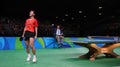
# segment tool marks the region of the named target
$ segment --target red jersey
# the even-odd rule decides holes
[[[38,21],[34,18],[32,19],[27,19],[25,23],[25,31],[35,32],[33,31],[35,31],[35,27],[38,27]]]

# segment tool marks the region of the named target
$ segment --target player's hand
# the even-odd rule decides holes
[[[36,39],[37,39],[37,36],[33,37]]]
[[[22,38],[24,38],[24,35],[22,35]]]
[[[23,39],[23,37],[20,37],[19,40],[22,41]]]

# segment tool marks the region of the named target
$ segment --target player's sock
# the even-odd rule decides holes
[[[32,55],[28,54],[28,58],[29,57]]]
[[[36,62],[36,55],[33,55],[33,62]]]
[[[28,54],[26,61],[30,61],[31,56],[32,55]]]

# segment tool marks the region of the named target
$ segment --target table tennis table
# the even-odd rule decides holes
[[[115,37],[101,36],[88,36],[88,38],[84,40],[76,40],[78,41],[74,40],[70,41],[74,43],[74,44],[88,48],[89,50],[87,54],[80,56],[80,58],[88,58],[90,60],[95,60],[98,55],[101,54],[105,54],[106,57],[113,57],[120,58],[120,56],[116,54],[113,50],[118,47],[120,47],[120,42],[119,37]],[[96,44],[104,44],[104,46],[101,46],[101,47]]]

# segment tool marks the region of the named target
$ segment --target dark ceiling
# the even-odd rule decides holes
[[[38,17],[43,18],[55,18],[57,16],[61,16],[65,14],[65,13],[69,13],[73,10],[74,11],[83,11],[84,15],[91,16],[97,16],[99,12],[100,12],[104,13],[101,15],[105,16],[120,15],[120,1],[118,0],[5,0],[1,2],[0,1],[1,5],[1,16],[5,16],[18,17],[23,17],[23,18],[27,16],[28,15],[28,11],[32,9],[34,9],[36,12]],[[97,8],[100,6],[104,7],[100,10]]]

